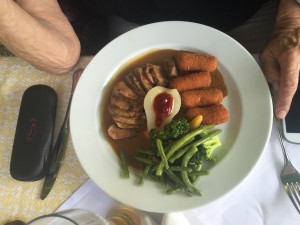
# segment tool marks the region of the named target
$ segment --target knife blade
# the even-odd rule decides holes
[[[49,171],[44,180],[44,181],[40,197],[43,200],[47,197],[53,187],[57,177],[59,170],[64,158],[65,153],[68,140],[69,132],[69,115],[71,103],[74,91],[78,81],[83,71],[83,69],[78,69],[73,73],[73,77],[72,88],[70,97],[65,117],[57,138],[55,145],[52,151],[50,156],[50,160]]]

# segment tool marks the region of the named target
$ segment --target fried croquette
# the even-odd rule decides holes
[[[207,89],[195,90],[191,90],[185,91],[180,93],[181,99],[181,106],[184,108],[188,108],[201,107],[213,105],[221,103],[223,99],[223,94],[221,90],[214,88],[211,88]]]
[[[229,115],[228,110],[221,104],[217,104],[219,105],[216,105],[200,108],[201,107],[191,108],[186,111],[186,118],[190,121],[194,118],[199,115],[202,115],[203,117],[202,124],[205,125],[210,125],[215,124],[213,125],[221,124],[225,122],[229,119]]]
[[[175,62],[178,69],[182,71],[202,71],[211,72],[216,70],[218,62],[216,57],[211,55],[204,54],[200,54],[188,52],[181,52],[175,55]]]
[[[170,82],[169,87],[172,88],[176,89],[180,92],[196,89],[209,87],[211,83],[211,77],[209,73],[207,72],[200,72],[196,73],[192,73],[185,75],[179,76],[170,80]]]

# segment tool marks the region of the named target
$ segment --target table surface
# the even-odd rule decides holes
[[[282,151],[279,143],[277,134],[274,125],[271,135],[268,145],[267,145],[261,158],[253,170],[243,182],[231,192],[212,203],[200,207],[192,210],[180,212],[190,224],[205,225],[276,225],[283,224],[296,225],[300,225],[300,216],[294,207],[283,187],[280,180],[280,175],[284,163]],[[102,191],[90,178],[86,183],[71,196],[58,210],[58,211],[70,208],[83,208],[95,212],[104,217],[114,207],[121,204]],[[284,143],[295,167],[300,170],[300,145],[288,143]],[[163,215],[155,213],[148,213],[158,224],[169,225],[183,225],[183,223],[176,223],[178,214],[174,214],[173,222],[169,223],[161,223]],[[168,217],[172,218],[172,213]]]
[[[64,162],[62,166],[56,182],[51,192],[45,200],[40,200],[40,196],[43,180],[32,182],[23,182],[14,180],[10,175],[9,168],[12,149],[20,104],[24,91],[29,87],[36,84],[45,84],[53,88],[57,93],[58,98],[56,124],[54,135],[54,141],[55,141],[64,117],[70,94],[72,83],[72,72],[78,68],[85,68],[92,57],[82,57],[74,70],[67,74],[58,76],[51,75],[38,70],[19,58],[15,57],[0,57],[0,156],[0,224],[17,219],[25,221],[28,221],[38,216],[54,211],[85,182],[88,178],[78,161],[73,148],[70,137],[67,145],[67,149]]]
[[[12,179],[9,173],[9,166],[15,130],[20,104],[24,91],[29,87],[36,84],[46,84],[55,89],[58,95],[58,105],[54,138],[55,140],[64,116],[70,93],[72,81],[72,74],[78,67],[85,68],[92,57],[82,57],[75,69],[68,74],[60,76],[51,75],[37,70],[27,63],[16,57],[0,57],[0,176],[0,224],[17,219],[27,221],[39,216],[58,210],[70,208],[85,208],[94,211],[103,216],[114,206],[121,204],[110,197],[94,184],[92,180],[89,180],[79,163],[76,156],[70,138],[68,143],[66,155],[55,185],[47,198],[43,202],[39,197],[42,186],[42,180],[34,182],[22,182]],[[262,224],[266,225],[283,224],[295,225],[300,223],[300,217],[290,201],[280,182],[280,174],[283,167],[283,157],[275,130],[273,125],[271,137],[262,157],[253,171],[238,187],[225,196],[210,204],[192,210],[181,212],[191,224],[210,225]],[[287,149],[295,166],[300,170],[300,145],[286,143]],[[148,214],[160,224],[163,214]]]

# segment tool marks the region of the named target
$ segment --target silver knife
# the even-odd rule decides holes
[[[68,106],[65,117],[58,136],[54,147],[50,156],[50,162],[49,171],[45,178],[42,189],[40,198],[43,200],[46,198],[54,185],[61,165],[65,154],[69,133],[69,115],[71,103],[74,91],[78,81],[83,71],[83,69],[78,69],[73,73],[73,77],[72,88]]]

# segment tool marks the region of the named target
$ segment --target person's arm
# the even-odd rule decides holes
[[[80,43],[74,31],[69,22],[62,12],[56,0],[0,0],[0,42],[13,53],[27,61],[38,69],[54,74],[63,74],[68,72],[77,62],[80,54]]]
[[[275,113],[278,118],[284,118],[289,110],[292,99],[297,89],[299,77],[300,65],[300,4],[295,1],[297,0],[280,0],[280,2],[274,31],[269,41],[260,56],[262,68],[269,83],[271,83],[277,90],[278,95],[275,107]]]

